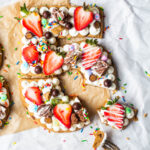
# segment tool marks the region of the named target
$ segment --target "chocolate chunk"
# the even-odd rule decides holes
[[[68,29],[70,29],[74,26],[69,22],[67,22],[65,26],[67,30]]]
[[[100,22],[96,21],[94,24],[95,29],[96,28],[100,28]]]
[[[64,59],[64,64],[66,65],[70,65],[75,66],[76,64],[76,63],[80,57],[81,55],[81,53],[77,52],[76,53],[73,49],[72,51],[69,51]]]
[[[45,33],[45,35],[46,39],[50,39],[52,37],[52,33],[48,31]]]
[[[111,87],[112,83],[112,81],[108,79],[107,78],[104,82],[104,86],[107,87]]]
[[[71,116],[71,124],[77,124],[79,120],[78,119],[75,113],[72,113]]]
[[[107,70],[109,66],[105,61],[99,60],[98,60],[94,66],[93,67],[93,68],[98,74],[103,75],[104,75]]]
[[[81,110],[77,111],[76,113],[80,121],[85,122],[87,120],[84,118],[83,111]]]
[[[72,106],[74,110],[80,110],[81,108],[81,104],[77,102],[72,105],[74,106]]]
[[[97,76],[93,74],[91,74],[89,78],[90,81],[93,82],[97,80]]]
[[[44,117],[48,118],[52,117],[52,108],[50,104],[43,104],[41,105],[40,105],[37,111],[40,117]]]
[[[35,73],[38,74],[42,73],[42,67],[40,66],[36,66],[35,69]]]
[[[53,96],[55,97],[59,95],[59,90],[55,89],[54,88],[51,92],[52,96]]]
[[[43,14],[43,18],[47,19],[50,18],[50,12],[48,11],[44,11]]]
[[[27,32],[25,36],[27,40],[28,39],[30,39],[34,36],[33,35],[31,32]]]

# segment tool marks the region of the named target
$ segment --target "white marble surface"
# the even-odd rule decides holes
[[[147,77],[144,72],[145,70],[150,72],[150,5],[150,0],[94,0],[86,0],[87,3],[95,3],[104,8],[105,14],[105,26],[109,25],[111,27],[106,31],[104,40],[98,40],[107,47],[112,53],[113,58],[117,66],[119,76],[121,80],[120,85],[127,83],[126,89],[128,91],[125,95],[124,90],[120,90],[121,94],[125,96],[125,99],[129,102],[134,104],[139,110],[138,117],[139,121],[130,125],[127,129],[121,132],[119,131],[113,130],[100,124],[96,115],[94,121],[92,125],[95,129],[97,123],[102,129],[108,132],[108,134],[111,140],[120,147],[121,150],[146,150],[150,149],[150,124],[150,117],[144,118],[144,113],[150,113],[150,77]],[[92,150],[93,136],[89,135],[89,133],[92,133],[94,129],[91,129],[89,126],[84,129],[82,133],[79,131],[74,133],[60,134],[48,133],[42,129],[38,128],[34,129],[11,135],[4,136],[0,137],[0,150],[33,150],[31,149],[41,150]],[[16,0],[0,0],[0,5],[6,5]],[[73,3],[78,4],[83,4],[78,0],[72,0]],[[85,142],[81,142],[81,140],[88,140]],[[129,136],[130,140],[125,139]],[[124,38],[121,40],[118,38]]]

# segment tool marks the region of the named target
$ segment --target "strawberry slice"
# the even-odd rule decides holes
[[[45,58],[43,68],[43,72],[44,70],[45,75],[49,75],[53,73],[63,65],[64,60],[62,56],[58,55],[53,51],[49,51],[48,53],[47,51]]]
[[[79,31],[87,27],[93,20],[93,13],[94,12],[85,10],[81,7],[77,7],[75,10],[74,14],[74,18],[75,28],[78,32]]]
[[[3,84],[4,83],[0,82],[0,91],[2,88]]]
[[[37,50],[36,51],[36,46],[32,45],[29,46],[24,48],[23,49],[22,54],[25,60],[29,63],[33,63],[35,60],[35,62],[38,61],[39,54]]]
[[[71,105],[67,104],[59,104],[55,106],[53,110],[54,115],[62,124],[68,128],[72,127],[71,126],[71,117],[72,109]]]
[[[37,87],[30,87],[26,90],[25,95],[25,97],[29,100],[37,105],[40,105],[42,102],[41,92],[39,88]]]
[[[107,119],[108,121],[113,123],[113,125],[120,129],[122,129],[123,125],[124,118],[125,112],[124,108],[121,104],[117,103],[113,105],[111,105],[111,106],[106,109],[108,110],[104,110],[104,115]]]
[[[82,65],[85,69],[86,70],[90,69],[97,61],[101,55],[102,54],[102,50],[98,47],[96,47],[89,45],[86,44],[83,49],[82,60]]]
[[[41,19],[39,14],[35,12],[31,13],[29,13],[24,19],[23,17],[22,23],[25,28],[35,34],[36,36],[41,37],[42,37],[43,33],[41,25]]]

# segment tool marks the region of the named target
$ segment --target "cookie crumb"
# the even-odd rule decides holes
[[[144,113],[144,118],[145,118],[149,115],[147,113]]]
[[[126,140],[130,140],[130,138],[128,137],[126,137]]]

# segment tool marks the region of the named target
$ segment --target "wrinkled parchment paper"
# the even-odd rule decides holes
[[[19,96],[18,83],[18,78],[17,74],[19,71],[19,65],[16,65],[20,58],[20,53],[22,45],[21,42],[22,35],[21,32],[21,25],[14,18],[15,16],[19,17],[20,8],[20,4],[22,6],[25,2],[27,6],[28,7],[46,5],[69,5],[68,0],[23,0],[23,1],[15,3],[0,9],[0,15],[5,17],[0,19],[0,41],[3,45],[5,50],[4,52],[5,58],[3,67],[0,72],[8,81],[10,86],[10,90],[12,94],[12,99],[14,102],[14,104],[12,108],[10,116],[12,120],[8,120],[9,124],[5,126],[1,131],[0,129],[0,135],[3,135],[13,133],[37,127],[37,126],[31,119],[26,117],[26,111],[22,104]],[[73,75],[69,76],[67,73],[61,77],[63,85],[65,88],[67,94],[74,94],[79,96],[83,103],[88,109],[90,116],[93,117],[96,112],[96,108],[97,108],[104,104],[105,100],[109,97],[109,91],[105,89],[96,87],[88,86],[87,85],[84,92],[81,86],[82,80],[82,76],[78,75],[79,76],[74,82],[74,77],[76,76],[74,71]],[[8,63],[10,66],[10,68],[7,67]],[[62,46],[64,43],[61,42]]]

